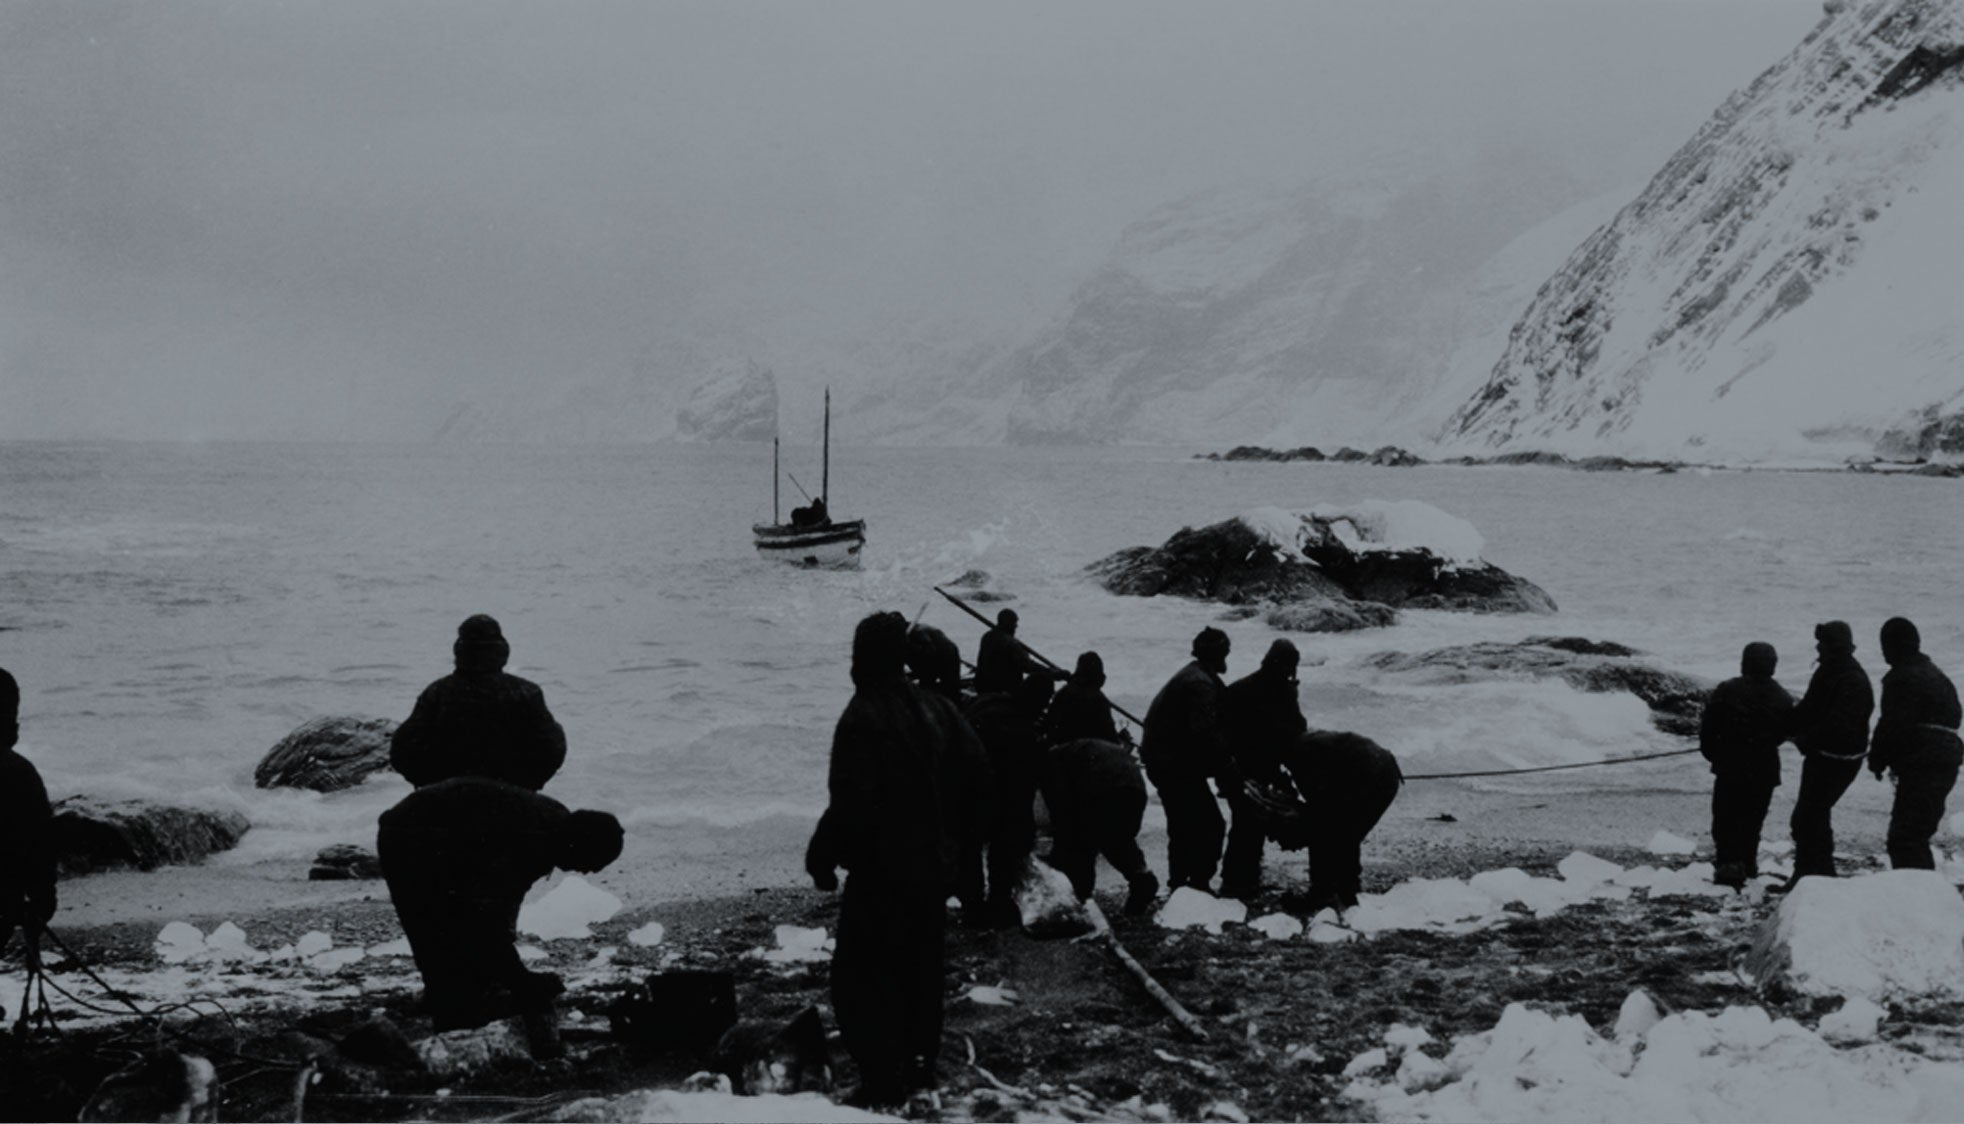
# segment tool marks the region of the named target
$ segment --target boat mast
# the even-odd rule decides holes
[[[774,435],[773,444],[773,525],[779,523],[779,511],[780,507],[779,494],[779,438]]]
[[[828,385],[824,394],[824,419],[822,453],[822,463],[821,498],[829,513],[829,432],[830,398]]]

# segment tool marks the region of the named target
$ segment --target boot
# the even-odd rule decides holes
[[[1151,871],[1142,871],[1128,878],[1130,889],[1123,908],[1127,916],[1142,916],[1151,909],[1157,898],[1160,886],[1157,878]]]

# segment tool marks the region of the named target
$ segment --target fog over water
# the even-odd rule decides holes
[[[651,341],[678,336],[737,340],[797,384],[796,358],[811,340],[920,316],[958,315],[1014,345],[1093,268],[1126,225],[1168,199],[1220,183],[1301,181],[1341,170],[1407,176],[1472,158],[1549,160],[1589,192],[1644,180],[1731,91],[1790,49],[1820,14],[1815,0],[1453,0],[1446,2],[1163,4],[646,3],[360,2],[16,3],[0,10],[0,437],[425,437],[464,399],[546,400],[573,383],[624,370]]]

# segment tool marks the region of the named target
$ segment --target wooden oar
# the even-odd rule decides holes
[[[937,586],[933,586],[933,590],[990,629],[996,625],[968,603]],[[1065,669],[1019,639],[1017,643],[1026,652],[1047,666],[1061,673]],[[1143,721],[1107,698],[1107,704],[1116,713],[1143,729]]]

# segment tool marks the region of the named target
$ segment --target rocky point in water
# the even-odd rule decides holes
[[[1544,590],[1479,558],[1484,543],[1471,525],[1424,503],[1369,501],[1347,507],[1322,506],[1302,513],[1265,507],[1200,529],[1183,528],[1159,547],[1135,547],[1119,551],[1086,567],[1106,590],[1123,595],[1192,597],[1240,607],[1265,606],[1270,626],[1290,631],[1342,631],[1391,624],[1399,607],[1458,611],[1552,613],[1556,604]]]
[[[300,725],[273,747],[255,769],[255,783],[259,788],[294,787],[329,793],[355,786],[372,774],[390,768],[390,742],[398,723],[393,720],[369,717],[339,716],[316,718]]]
[[[1663,731],[1684,736],[1696,736],[1711,682],[1653,666],[1636,659],[1637,651],[1617,643],[1573,637],[1534,637],[1516,643],[1484,642],[1417,653],[1385,652],[1367,658],[1367,664],[1383,671],[1421,676],[1432,682],[1462,683],[1485,679],[1518,678],[1560,678],[1579,690],[1598,692],[1624,691],[1637,696],[1651,708],[1653,724]]]
[[[248,830],[250,822],[239,812],[169,805],[143,800],[108,801],[79,795],[55,803],[52,830],[57,862],[63,873],[80,874],[102,869],[131,868],[147,871],[160,866],[198,862],[211,854],[231,849]]]

